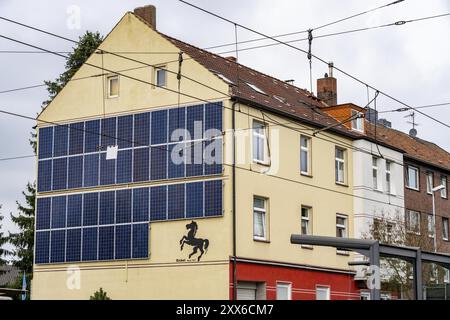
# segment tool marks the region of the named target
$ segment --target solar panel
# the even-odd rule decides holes
[[[81,261],[81,231],[83,231],[79,228],[77,229],[68,229],[67,232],[66,253],[66,262],[74,262]]]
[[[222,167],[223,156],[222,151],[223,145],[222,138],[217,138],[213,140],[205,142],[204,153],[204,175],[212,175],[221,174],[223,170]]]
[[[106,153],[101,153],[100,156],[100,185],[108,185],[115,184],[116,172],[116,159],[106,159]]]
[[[177,143],[168,145],[168,178],[170,179],[177,178],[181,178],[185,176],[185,144]]]
[[[67,227],[76,227],[81,226],[82,222],[82,198],[82,194],[77,194],[75,195],[69,195],[67,201]]]
[[[103,227],[99,227],[99,238],[98,242],[99,249],[98,256],[98,260],[110,260],[114,259],[114,226],[107,226]]]
[[[186,217],[188,218],[203,217],[204,208],[203,201],[203,194],[204,188],[203,182],[197,182],[193,183],[186,183]]]
[[[35,263],[49,263],[50,259],[50,231],[42,231],[40,232],[36,232],[35,247]]]
[[[85,155],[84,160],[84,187],[88,187],[97,186],[99,182],[99,154],[88,154],[90,155]]]
[[[85,193],[83,196],[83,226],[87,226],[96,225],[98,224],[98,193]]]
[[[117,183],[128,183],[132,181],[132,156],[133,150],[123,150],[118,152],[117,163]]]
[[[152,112],[151,117],[151,144],[154,145],[167,143],[167,138],[168,130],[167,125],[168,115],[167,110],[158,110],[160,111],[156,111]]]
[[[50,212],[51,204],[51,198],[49,197],[47,198],[39,198],[37,199],[36,208],[36,229],[39,230],[46,229],[50,229],[50,224],[51,210]]]
[[[196,105],[187,107],[187,128],[189,135],[188,140],[192,140],[203,139],[204,113],[204,105]]]
[[[39,159],[43,159],[52,157],[53,149],[53,132],[54,128],[52,127],[44,127],[46,128],[41,128],[40,127],[38,136],[39,140],[39,144],[38,146],[39,154],[38,152]]]
[[[151,172],[150,176],[151,180],[159,180],[166,179],[167,177],[167,162],[168,152],[166,144],[161,146],[153,147],[151,150]]]
[[[183,184],[168,185],[168,220],[175,219],[183,219],[185,216],[185,185]]]
[[[215,130],[221,131],[223,130],[222,119],[222,103],[220,102],[218,103],[210,103],[205,105],[205,131],[212,129],[217,129]]]
[[[85,124],[85,138],[84,140],[85,148],[84,152],[86,153],[99,151],[100,139],[100,120],[92,120],[90,121],[86,121]]]
[[[50,261],[51,263],[55,263],[64,262],[65,260],[65,250],[66,230],[58,230],[54,231],[51,231],[51,236]]]
[[[65,228],[66,226],[66,203],[67,197],[65,196],[58,196],[52,198],[51,211],[51,228]]]
[[[38,182],[37,184],[38,192],[41,192],[50,191],[52,187],[52,160],[40,160],[38,164]]]
[[[148,146],[150,143],[150,113],[146,112],[148,113],[135,114],[134,117],[134,137],[133,141],[135,146]]]
[[[131,257],[131,225],[119,225],[115,227],[115,259],[130,259]]]
[[[116,125],[117,119],[118,118],[115,117],[111,118],[106,118],[101,120],[101,144],[102,150],[106,150],[106,147],[116,145]]]
[[[81,154],[83,153],[84,141],[84,122],[80,122],[78,123],[74,123],[70,124],[69,129],[69,153],[70,155]]]
[[[212,216],[218,216],[222,215],[222,180],[214,180],[212,181],[205,181],[205,217]]]
[[[82,261],[93,261],[97,260],[98,242],[98,228],[96,227],[90,227],[88,228],[83,228],[82,235]]]
[[[194,142],[190,142],[186,144],[186,151],[185,149],[186,155],[186,176],[189,177],[199,176],[203,175],[203,145],[202,141],[198,141]]]
[[[140,188],[136,189],[133,189],[133,206],[132,204],[133,210],[133,222],[139,222],[148,221],[149,219],[149,188]]]
[[[74,157],[69,157],[68,160],[68,187],[69,189],[74,188],[79,188],[83,186],[83,156],[76,156]]]
[[[102,225],[110,224],[114,224],[115,218],[115,191],[107,191],[105,192],[100,192],[99,205],[99,224]]]
[[[52,181],[52,190],[59,190],[66,189],[67,187],[67,158],[59,158],[53,160]]]
[[[60,126],[56,126],[55,125],[54,134],[53,158],[54,157],[66,156],[68,152],[68,125],[58,125]]]
[[[163,220],[167,220],[167,186],[158,186],[150,188],[150,221]]]
[[[185,140],[185,133],[186,109],[184,108],[174,108],[169,110],[169,142],[172,142]]]
[[[132,146],[133,134],[133,115],[128,115],[126,116],[121,116],[117,118],[117,127],[118,125],[117,134],[117,138],[118,136],[117,142],[119,149],[126,148],[128,148]]]
[[[133,181],[136,182],[144,181],[148,181],[149,177],[149,148],[145,147],[145,148],[134,149],[133,162]]]
[[[119,223],[130,223],[131,221],[131,210],[132,194],[131,189],[128,189],[124,190],[120,190],[116,191],[116,218],[115,222],[118,224]]]
[[[149,247],[149,227],[147,222],[142,224],[132,224],[132,259],[147,258],[149,251],[148,245]]]

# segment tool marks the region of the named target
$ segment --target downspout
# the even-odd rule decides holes
[[[237,300],[237,259],[236,254],[237,256],[236,233],[236,139],[235,134],[236,124],[235,113],[237,101],[234,101],[232,105],[232,128],[233,138],[232,147],[233,151],[232,170],[232,213],[233,227],[232,225],[233,233],[233,300]]]

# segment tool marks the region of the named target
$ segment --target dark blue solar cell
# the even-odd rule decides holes
[[[187,107],[187,128],[190,140],[194,140],[201,139],[203,138],[204,116],[204,105],[195,105],[197,106],[193,106]]]
[[[116,159],[106,159],[106,153],[101,153],[100,156],[100,184],[102,185],[106,185],[115,184],[116,163]]]
[[[78,229],[71,229],[67,230],[66,255],[66,262],[74,262],[81,261],[81,230],[80,228]]]
[[[189,218],[199,217],[203,217],[204,208],[203,195],[203,182],[197,182],[193,183],[186,183],[186,217]]]
[[[144,181],[148,181],[149,179],[149,148],[145,147],[145,148],[134,149],[133,166],[133,181],[135,182]]]
[[[222,164],[223,160],[222,147],[222,138],[218,138],[211,141],[205,142],[204,157],[204,174],[207,175],[222,174]]]
[[[68,152],[68,125],[59,125],[55,127],[54,132],[54,138],[53,157],[55,157],[66,156]]]
[[[131,222],[131,208],[132,194],[131,189],[127,189],[125,190],[120,190],[116,191],[116,223],[127,223]]]
[[[184,108],[174,108],[169,110],[169,142],[173,142],[185,140],[185,122],[186,116],[185,118],[186,109]]]
[[[150,143],[150,113],[142,113],[140,114],[135,114],[134,117],[134,137],[133,141],[135,146],[148,146]]]
[[[133,189],[133,222],[138,222],[149,221],[149,188],[140,188],[136,189]]]
[[[151,148],[151,172],[150,176],[151,180],[156,180],[167,179],[167,159],[169,151],[167,145],[161,145],[159,146],[155,146]]]
[[[205,181],[205,216],[222,216],[222,180],[216,180],[214,181]]]
[[[180,178],[185,176],[185,144],[183,143],[174,144],[168,145],[168,178],[172,179],[173,178]]]
[[[150,188],[150,221],[161,220],[167,220],[167,186],[159,186]]]
[[[78,122],[80,123],[76,123],[70,124],[69,129],[69,153],[70,155],[81,154],[83,153],[84,141],[84,122]]]
[[[98,223],[98,193],[85,193],[83,196],[83,226],[97,225]]]
[[[52,186],[52,160],[40,160],[38,166],[38,184],[37,182],[38,191],[41,192],[50,191]]]
[[[67,158],[59,158],[53,160],[52,186],[52,190],[59,190],[66,189],[67,187]]]
[[[156,111],[152,112],[151,117],[151,144],[153,145],[158,144],[162,144],[167,143],[168,127],[167,129],[168,115],[167,110],[158,110],[160,111]]]
[[[102,150],[106,150],[107,146],[111,146],[116,145],[116,125],[117,119],[118,118],[115,117],[111,118],[106,118],[101,120],[101,142]]]
[[[116,226],[115,235],[115,259],[127,259],[131,258],[131,225],[118,225],[120,226]]]
[[[36,210],[36,229],[39,230],[46,229],[50,229],[51,206],[51,198],[49,197],[47,198],[39,198],[37,199]]]
[[[215,129],[219,131],[222,131],[222,102],[218,102],[216,103],[209,103],[205,105],[205,132],[211,129]]]
[[[133,150],[124,150],[118,152],[117,163],[117,183],[128,183],[132,181],[132,154]]]
[[[58,196],[52,198],[52,206],[51,213],[52,211],[51,222],[51,227],[52,229],[59,228],[65,228],[66,226],[66,205],[67,197],[65,196]]]
[[[100,192],[100,196],[99,219],[99,224],[101,225],[110,224],[114,224],[115,214],[115,192],[113,191],[108,191],[106,192]]]
[[[87,187],[93,186],[97,186],[99,182],[99,154],[88,154],[90,155],[85,155],[84,160],[84,186]]]
[[[69,189],[74,188],[78,188],[82,187],[83,183],[83,156],[76,156],[74,157],[69,157],[68,160],[68,167],[69,165],[68,174],[68,187]]]
[[[168,219],[181,219],[185,217],[185,184],[177,184],[173,185],[168,185]]]
[[[52,157],[53,143],[53,127],[44,127],[46,128],[41,128],[40,127],[38,136],[39,142],[39,147],[38,145],[39,153],[39,159],[49,158]]]
[[[75,195],[70,195],[68,196],[67,213],[67,227],[76,227],[81,226],[82,220],[82,194],[77,194]]]
[[[92,227],[88,228],[83,228],[82,243],[82,260],[85,261],[93,261],[97,260],[98,236],[98,228],[96,227]]]
[[[35,254],[35,263],[38,264],[45,263],[49,263],[50,249],[50,231],[43,231],[41,232],[36,232]]]
[[[98,259],[101,260],[110,260],[114,259],[114,226],[108,226],[106,227],[100,227],[99,230],[99,246]]]
[[[118,124],[117,122],[118,129],[117,138],[117,142],[119,149],[126,148],[128,148],[132,146],[133,134],[133,115],[129,115],[125,116],[122,116],[118,117]]]
[[[85,124],[85,141],[84,139],[85,148],[84,152],[86,153],[93,152],[97,152],[99,151],[100,141],[100,120],[92,120],[90,121],[86,121]]]
[[[66,247],[65,243],[66,237],[66,230],[59,230],[55,231],[51,231],[51,245],[50,252],[51,250],[50,259],[51,263],[56,263],[65,262],[65,251]]]
[[[203,175],[203,141],[197,141],[195,142],[187,143],[185,153],[186,151],[186,176],[188,177],[199,176]]]
[[[136,259],[141,258],[147,258],[148,256],[149,236],[148,238],[149,232],[149,227],[147,222],[143,224],[134,224],[132,227],[132,258]]]

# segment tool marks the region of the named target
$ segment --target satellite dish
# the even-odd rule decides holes
[[[409,135],[412,137],[416,137],[417,135],[417,130],[414,128],[409,131]]]

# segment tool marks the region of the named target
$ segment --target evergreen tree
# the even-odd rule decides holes
[[[111,300],[111,298],[109,298],[106,292],[101,288],[99,290],[95,292],[91,297],[90,295],[90,300]]]
[[[2,215],[0,211],[0,266],[3,265],[5,265],[7,263],[6,256],[10,254],[9,253],[5,248],[4,250],[4,245],[7,243],[8,239],[3,233],[2,228],[2,221],[4,217]],[[0,208],[1,210],[1,205]]]

